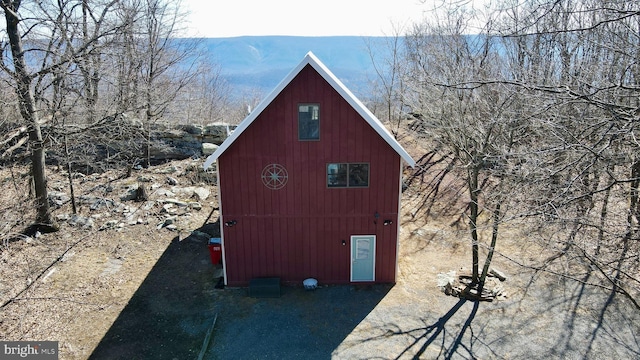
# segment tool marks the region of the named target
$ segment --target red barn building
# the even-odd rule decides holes
[[[300,283],[307,278],[316,278],[320,284],[343,284],[365,282],[392,283],[396,281],[398,249],[399,213],[403,162],[413,167],[415,162],[376,117],[310,52],[262,102],[239,125],[232,134],[204,163],[205,169],[217,160],[224,276],[225,284],[231,286],[247,286],[252,278],[277,277],[286,283]]]

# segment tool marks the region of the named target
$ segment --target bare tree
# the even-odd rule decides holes
[[[233,108],[234,104],[230,95],[231,91],[230,85],[226,81],[221,73],[221,69],[214,64],[203,63],[199,65],[196,75],[191,80],[190,84],[184,88],[177,95],[173,105],[170,110],[172,117],[176,118],[187,124],[203,124],[227,121],[233,121],[234,113],[238,111]],[[244,118],[244,112],[238,120],[239,121]]]
[[[37,214],[36,221],[40,229],[48,231],[57,231],[59,227],[55,220],[51,215],[48,202],[45,166],[45,158],[44,143],[40,126],[40,121],[36,107],[32,84],[36,75],[28,71],[20,27],[21,19],[19,14],[21,1],[17,0],[1,0],[0,8],[4,11],[7,35],[11,52],[12,66],[8,65],[3,61],[2,65],[5,71],[11,74],[15,82],[16,90],[19,100],[19,106],[21,115],[29,129],[29,142],[32,153],[31,157],[32,173],[35,189]],[[4,55],[5,50],[2,49]]]
[[[469,193],[468,216],[473,247],[480,243],[478,213],[489,211],[492,221],[488,259],[495,248],[499,219],[505,216],[525,218],[535,227],[542,246],[554,252],[541,263],[529,266],[623,294],[638,307],[637,295],[640,291],[638,185],[640,144],[637,137],[640,112],[639,62],[640,52],[640,9],[637,4],[624,1],[583,0],[543,2],[507,2],[485,22],[484,31],[479,35],[465,36],[467,20],[457,6],[440,18],[447,26],[418,28],[408,35],[412,85],[415,95],[411,105],[423,123],[422,128],[457,164],[465,170],[464,177]],[[477,266],[478,258],[473,248],[473,277],[482,282]],[[504,197],[515,185],[527,196]],[[561,259],[573,265],[567,268],[557,263]]]
[[[375,93],[379,93],[379,100],[383,105],[383,112],[390,127],[393,134],[397,139],[400,129],[402,120],[406,118],[406,114],[405,101],[403,97],[406,92],[403,74],[406,74],[405,48],[402,35],[403,29],[395,24],[392,34],[385,38],[385,43],[381,46],[377,41],[369,40],[366,45],[368,53],[374,68],[377,78],[374,84],[378,86],[374,90]],[[375,113],[381,113],[379,110]]]
[[[414,115],[420,123],[416,128],[421,132],[420,138],[430,138],[442,158],[447,158],[451,167],[459,169],[456,173],[464,179],[468,198],[466,213],[471,241],[472,257],[472,288],[482,291],[498,240],[499,226],[505,214],[503,204],[516,178],[514,174],[519,157],[517,153],[527,144],[527,124],[522,114],[516,110],[522,99],[514,88],[498,84],[480,86],[468,85],[469,81],[497,76],[502,72],[503,62],[488,29],[482,34],[472,37],[464,36],[468,19],[466,14],[453,12],[447,20],[440,23],[418,25],[407,36],[408,60],[411,65],[406,81],[411,92],[406,97]],[[480,266],[480,246],[487,249],[483,267]],[[482,241],[484,229],[489,229],[489,241]],[[481,212],[488,212],[491,216],[481,217]]]
[[[638,293],[638,263],[630,260],[638,257],[638,248],[632,245],[638,237],[636,214],[637,208],[636,166],[638,149],[636,137],[638,114],[637,60],[638,56],[638,5],[622,2],[610,2],[606,8],[599,1],[559,2],[542,4],[522,3],[517,6],[507,6],[499,18],[502,27],[501,46],[502,57],[507,61],[502,76],[470,79],[458,87],[483,87],[501,84],[528,92],[527,99],[520,108],[529,115],[531,138],[535,139],[528,152],[528,159],[519,166],[528,173],[522,180],[531,195],[519,204],[522,213],[538,218],[545,246],[557,243],[557,251],[536,268],[551,272],[596,286],[603,286],[623,294],[638,306],[632,293]],[[561,258],[576,264],[587,264],[581,275],[577,270],[568,271],[553,266]],[[625,210],[618,205],[623,203],[631,205]],[[618,219],[627,219],[622,224]]]
[[[141,110],[147,133],[147,139],[146,162],[150,165],[151,126],[165,115],[167,111],[182,89],[186,87],[197,73],[197,63],[200,57],[198,48],[199,44],[197,39],[180,39],[183,29],[181,25],[184,13],[180,11],[180,2],[170,2],[162,0],[146,0],[141,3],[143,7],[131,8],[130,11],[136,12],[136,16],[139,20],[134,23],[133,33],[141,35],[127,38],[134,43],[127,45],[132,63],[138,64],[135,70],[139,73],[132,74],[136,79],[127,79],[136,83],[140,94],[134,106]]]
[[[100,41],[119,30],[119,24],[107,22],[110,11],[120,3],[116,0],[95,2],[90,9],[88,1],[59,1],[54,4],[38,2],[24,4],[18,0],[2,0],[0,6],[4,15],[8,43],[2,43],[0,67],[11,76],[18,99],[20,114],[28,130],[31,155],[32,174],[35,192],[37,213],[35,226],[42,231],[54,231],[59,228],[50,212],[48,200],[45,167],[45,141],[42,131],[42,123],[61,113],[65,119],[67,114],[58,112],[66,101],[61,94],[62,89],[71,85],[71,64],[76,64],[87,81],[83,90],[90,116],[94,113],[99,75],[89,71],[84,59],[93,64],[92,71],[97,68],[95,62],[99,55]],[[40,103],[47,104],[53,110],[48,118],[43,118]],[[90,17],[93,24],[87,23]],[[53,98],[49,97],[50,93],[54,94]],[[23,17],[22,13],[30,14]]]

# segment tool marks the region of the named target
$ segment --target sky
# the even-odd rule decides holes
[[[264,0],[182,0],[182,5],[190,14],[190,36],[203,37],[223,37],[275,35],[320,36],[350,35],[355,36],[393,36],[396,29],[406,27],[421,20],[426,6],[418,0]]]

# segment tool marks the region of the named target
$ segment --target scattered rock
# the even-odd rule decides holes
[[[215,144],[211,143],[202,143],[202,151],[204,156],[207,156],[212,154],[217,150],[219,146]]]
[[[58,181],[54,183],[51,183],[50,187],[56,191],[60,191],[59,192],[63,191],[64,188],[65,190],[65,184],[62,182]],[[50,193],[49,195],[51,195]]]
[[[175,224],[176,220],[177,220],[176,216],[167,216],[163,221],[159,222],[156,226],[157,229],[168,228],[170,229],[168,230],[174,230],[178,228]]]
[[[115,207],[115,203],[113,200],[101,198],[97,198],[90,206],[91,211],[92,210],[97,210],[101,209],[105,207],[109,208],[113,208]]]
[[[156,195],[161,196],[171,197],[175,197],[176,195],[175,193],[170,190],[162,188],[160,188],[156,191]]]
[[[471,276],[467,275],[461,275],[456,277],[454,270],[445,274],[441,273],[437,275],[437,286],[447,295],[477,301],[492,301],[498,299],[506,299],[507,295],[501,282],[500,278],[490,272],[485,280],[485,283],[481,292],[478,290],[478,284],[472,284]],[[502,274],[503,279],[507,278]]]
[[[125,205],[118,209],[121,213],[122,213],[130,217],[139,210],[138,209],[138,208],[134,206],[131,206]]]
[[[67,202],[70,201],[70,198],[66,193],[57,191],[50,191],[48,194],[48,199],[50,206],[61,206]]]
[[[176,210],[174,205],[169,203],[170,204],[164,204],[162,207],[162,208],[161,212],[165,213],[169,213],[170,214],[175,213]]]
[[[75,252],[74,251],[70,251],[66,253],[65,253],[61,259],[60,261],[63,262],[65,262],[72,258],[75,254]]]
[[[123,201],[131,201],[136,199],[139,186],[131,186],[127,188],[125,193],[120,196],[120,200]]]
[[[494,268],[493,268],[491,269],[490,270],[490,274],[494,276],[500,280],[500,281],[504,281],[507,279],[506,275],[502,272]]]
[[[178,168],[175,166],[169,166],[164,168],[155,170],[154,173],[161,174],[170,174],[174,173],[178,171]]]
[[[80,182],[82,183],[89,182],[93,182],[99,179],[100,179],[100,175],[95,173],[87,176],[83,176]]]
[[[115,207],[109,210],[112,212],[115,213],[123,213],[127,207],[126,206],[125,204],[121,203],[117,203]]]
[[[59,221],[66,221],[70,219],[71,215],[69,214],[57,214],[56,216],[56,220]]]
[[[417,236],[421,237],[426,235],[426,230],[420,228],[411,232],[411,235]]]
[[[170,199],[165,199],[160,201],[166,204],[173,204],[179,207],[187,207],[188,205],[188,203],[174,198],[168,198]]]
[[[156,203],[155,201],[148,201],[142,206],[142,210],[148,211],[149,210],[153,209],[155,207]]]
[[[79,227],[83,228],[88,229],[92,228],[94,226],[94,222],[93,218],[89,217],[79,216],[81,215],[72,215],[67,221],[68,224],[75,227]]]
[[[114,219],[108,221],[101,226],[99,230],[103,230],[112,229],[116,227],[117,227],[119,221]]]
[[[168,176],[166,180],[167,184],[171,185],[172,186],[178,185],[178,180],[173,177]]]
[[[172,187],[171,192],[177,195],[182,195],[180,196],[191,198],[195,198],[200,201],[207,199],[210,196],[211,190],[205,187],[196,187],[191,186],[187,187]]]
[[[82,195],[78,197],[78,203],[82,205],[89,205],[91,210],[97,210],[101,209],[105,207],[110,208],[114,208],[116,204],[113,200],[108,199],[89,195]]]
[[[147,201],[148,199],[148,195],[145,186],[141,185],[139,185],[135,193],[135,198],[134,200],[138,202]]]
[[[437,286],[443,290],[448,286],[453,286],[456,280],[456,271],[451,271],[447,273],[441,273],[437,274]]]
[[[210,193],[210,191],[208,188],[202,187],[197,187],[193,189],[194,196],[200,201],[205,200],[209,197]]]

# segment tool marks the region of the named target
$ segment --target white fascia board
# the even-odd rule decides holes
[[[287,75],[258,105],[238,126],[233,132],[219,147],[216,151],[207,158],[204,164],[205,171],[246,129],[279,94],[308,63],[307,57],[305,57],[302,62]]]
[[[371,111],[316,57],[313,53],[309,52],[307,56],[314,60],[309,62],[325,79],[369,124],[401,157],[406,163],[412,167],[416,165],[415,161],[397,141],[389,131]]]

